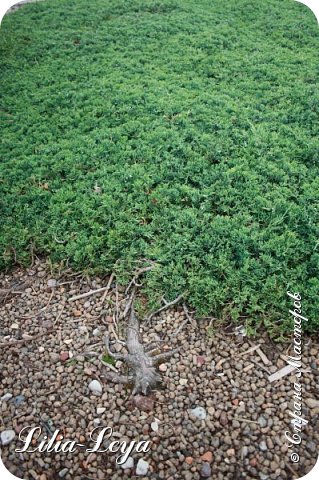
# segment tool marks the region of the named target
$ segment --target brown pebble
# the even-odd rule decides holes
[[[212,452],[208,451],[204,453],[201,457],[202,460],[206,462],[211,463],[213,458]]]
[[[219,419],[220,423],[222,426],[226,426],[228,424],[228,420],[226,412],[222,412]]]

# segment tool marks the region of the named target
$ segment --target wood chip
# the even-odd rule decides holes
[[[252,359],[251,360],[252,362],[261,369],[265,371],[268,375],[270,375],[270,371],[265,367],[256,361]]]
[[[282,368],[273,374],[268,377],[269,382],[273,382],[280,379],[289,374],[295,370],[295,367],[294,367],[290,365],[286,365],[286,366]]]
[[[251,364],[247,365],[244,369],[243,367],[243,372],[246,372],[252,369],[253,367],[254,369],[254,364]]]
[[[242,352],[235,356],[237,357],[242,356],[253,352],[257,350],[261,345],[262,344],[257,344],[259,345],[254,346],[243,352]]]
[[[235,416],[234,415],[233,419],[244,422],[258,424],[258,421],[251,420],[246,418]]]
[[[218,370],[227,359],[226,358],[222,358],[224,359],[219,360],[216,365],[215,368],[216,369]]]
[[[270,365],[271,363],[267,357],[262,351],[259,347],[258,349],[257,347],[256,352],[258,354],[265,365]]]

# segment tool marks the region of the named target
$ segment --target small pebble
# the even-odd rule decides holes
[[[69,353],[64,351],[63,350],[60,354],[60,360],[63,362],[69,359]]]
[[[68,472],[68,468],[63,468],[58,474],[60,478],[64,478],[65,476]]]
[[[258,422],[261,428],[263,428],[267,426],[267,419],[266,421],[265,417],[261,416],[258,418]]]
[[[308,398],[310,399],[305,399],[305,404],[311,409],[318,408],[319,406],[319,400]]]
[[[200,472],[201,477],[205,478],[209,478],[210,477],[212,472],[210,464],[208,462],[204,462],[201,467]]]
[[[18,407],[24,403],[25,401],[25,396],[23,395],[19,395],[17,396],[12,398],[12,401],[16,407]]]
[[[197,407],[190,410],[190,412],[191,416],[196,418],[197,419],[203,420],[205,419],[207,415],[206,410],[202,407]]]
[[[105,407],[98,407],[97,410],[97,414],[100,415],[104,413],[106,409]]]
[[[1,397],[1,401],[4,402],[5,402],[11,399],[13,395],[11,393],[7,393],[5,394]]]
[[[262,441],[259,445],[260,450],[263,451],[267,451],[268,448],[266,442],[264,441]]]
[[[146,461],[142,459],[139,459],[136,468],[136,475],[143,476],[144,476],[147,474],[149,467],[149,463]]]
[[[212,452],[209,451],[205,453],[201,456],[201,459],[205,462],[211,463],[213,458]]]
[[[124,471],[126,469],[130,469],[134,467],[134,459],[132,457],[128,457],[126,461],[122,464],[121,463],[121,467]]]
[[[6,445],[10,443],[15,437],[15,433],[14,430],[5,430],[1,432],[0,436],[2,445]]]
[[[101,395],[102,393],[102,386],[100,382],[94,379],[89,384],[89,388],[94,394]]]

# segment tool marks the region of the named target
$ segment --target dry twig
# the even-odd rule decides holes
[[[64,310],[65,306],[63,303],[62,307],[59,312],[54,322],[54,325],[56,325],[60,319]]]
[[[0,342],[0,347],[9,347],[19,345],[29,341],[32,341],[37,339],[43,337],[43,332],[41,333],[28,338],[24,338],[22,339],[5,342]]]
[[[165,302],[165,305],[152,313],[147,317],[144,323],[146,324],[144,325],[148,325],[153,317],[164,310],[176,304],[182,299],[186,292],[184,292],[180,295],[174,300],[170,302]]]
[[[114,276],[114,272],[113,271],[110,277],[104,293],[101,300],[101,304],[103,304],[105,300],[110,288],[113,281],[115,274]]]
[[[131,288],[133,284],[134,285],[137,286],[136,282],[139,277],[144,273],[153,269],[156,264],[157,263],[153,263],[152,265],[145,267],[144,267],[140,269],[135,273],[133,278],[126,289],[125,293],[126,295]]]
[[[109,288],[107,285],[106,287],[102,287],[95,290],[91,290],[88,292],[74,296],[68,299],[69,302],[78,300],[84,298],[86,298],[92,295],[98,294],[99,293],[104,292]]]

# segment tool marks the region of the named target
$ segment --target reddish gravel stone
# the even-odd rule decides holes
[[[204,356],[197,356],[197,364],[198,366],[202,366],[205,362],[206,360]]]
[[[136,407],[144,411],[152,411],[154,408],[154,400],[153,398],[141,395],[136,395],[135,397],[134,395],[133,401]]]
[[[69,359],[69,353],[64,351],[60,353],[60,360],[64,362],[65,361]]]
[[[212,452],[208,451],[202,455],[201,458],[204,461],[210,463],[212,462],[213,456]]]

